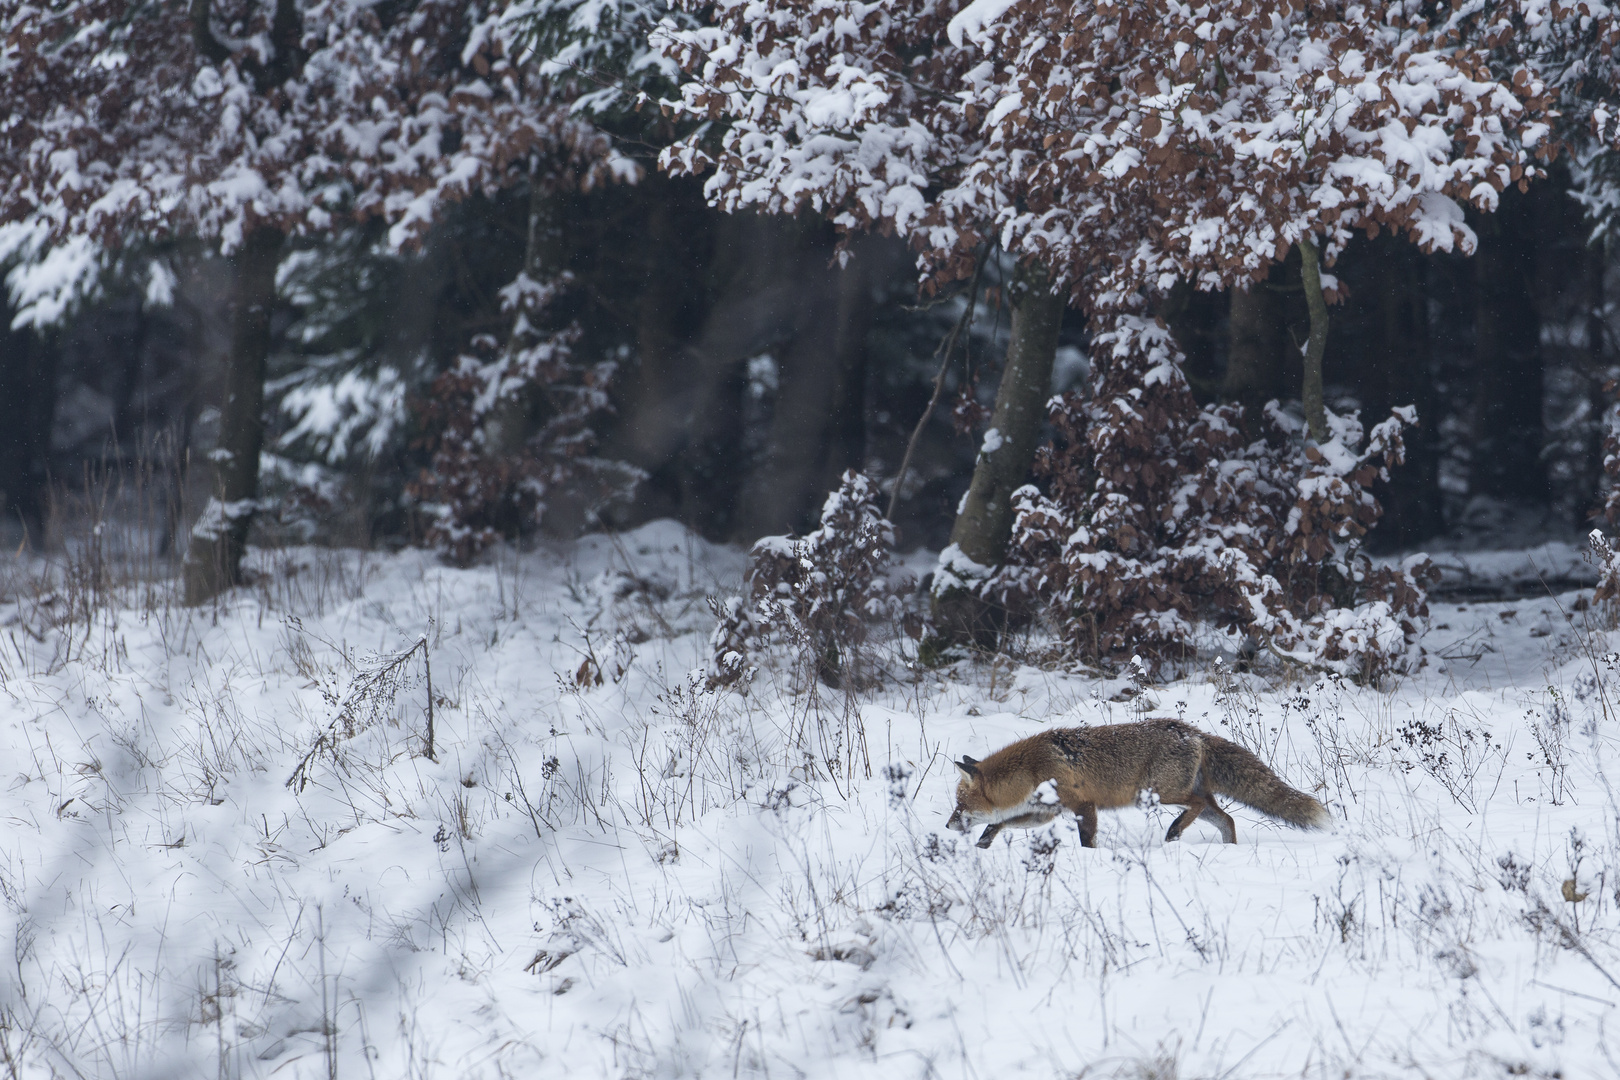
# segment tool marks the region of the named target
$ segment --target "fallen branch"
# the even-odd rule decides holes
[[[405,665],[420,652],[423,666],[427,693],[425,747],[424,757],[436,762],[434,700],[428,639],[425,635],[414,645],[360,676],[341,705],[338,711],[294,769],[285,785],[296,794],[301,794],[311,780],[310,765],[324,752],[335,756],[338,743],[354,737],[362,727],[356,712],[362,705],[368,705],[374,717],[379,703],[392,701],[403,684]]]

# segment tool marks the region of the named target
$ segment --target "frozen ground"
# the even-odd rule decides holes
[[[1117,703],[1119,684],[1002,663],[911,676],[896,651],[887,685],[854,697],[804,690],[787,656],[765,660],[747,692],[706,693],[688,674],[705,659],[711,616],[704,597],[736,588],[743,558],[660,525],[455,571],[419,554],[258,553],[260,580],[216,609],[181,611],[161,588],[90,589],[80,575],[42,593],[15,567],[0,615],[0,926],[0,1061],[13,1077],[676,1077],[1380,1077],[1599,1076],[1620,1072],[1620,837],[1620,695],[1611,643],[1577,593],[1507,603],[1436,606],[1429,668],[1383,693],[1282,670],[1230,678],[1214,668]],[[1255,746],[1287,779],[1322,796],[1340,824],[1335,834],[1292,832],[1238,809],[1239,845],[1225,846],[1202,824],[1165,846],[1166,810],[1105,813],[1097,850],[1080,849],[1071,823],[1006,834],[987,852],[942,829],[955,785],[949,760],[1049,726],[1128,719],[1172,714]],[[426,758],[426,658],[431,664],[436,761]]]

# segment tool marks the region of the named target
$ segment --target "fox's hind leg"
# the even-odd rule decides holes
[[[1224,843],[1236,844],[1235,821],[1217,805],[1213,797],[1208,797],[1208,807],[1199,815],[1200,819],[1216,827],[1220,832]]]
[[[1165,836],[1165,842],[1171,842],[1176,840],[1180,837],[1184,830],[1200,817],[1208,814],[1206,799],[1198,795],[1191,795],[1186,803],[1187,809],[1176,818],[1169,828]]]
[[[1094,848],[1097,829],[1097,820],[1096,807],[1094,803],[1087,802],[1082,804],[1076,812],[1078,817],[1078,828],[1082,846],[1088,848]]]

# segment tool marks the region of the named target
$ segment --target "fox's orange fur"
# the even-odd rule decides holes
[[[1098,810],[1134,805],[1141,791],[1153,791],[1163,804],[1187,807],[1167,830],[1166,841],[1176,840],[1193,821],[1201,818],[1219,829],[1226,843],[1236,843],[1235,822],[1216,804],[1216,794],[1227,796],[1270,816],[1303,828],[1328,828],[1332,818],[1318,800],[1288,786],[1249,750],[1176,720],[1158,719],[1135,723],[1046,731],[1006,746],[980,762],[965,756],[956,764],[962,775],[948,828],[965,832],[986,824],[979,846],[985,847],[1003,827],[1029,827],[1049,821],[1060,809],[1031,800],[1038,785],[1054,780],[1060,807],[1077,814],[1082,846],[1094,847]]]

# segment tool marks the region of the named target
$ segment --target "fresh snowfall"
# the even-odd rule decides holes
[[[1589,590],[1521,590],[1516,601],[1435,603],[1422,670],[1367,688],[1262,654],[1248,672],[1214,635],[1199,660],[1171,681],[1069,670],[1029,639],[1022,656],[919,669],[909,638],[871,643],[878,684],[840,692],[812,682],[790,647],[755,653],[748,678],[709,690],[716,603],[741,593],[746,554],[657,522],[630,533],[493,553],[480,567],[453,570],[420,551],[387,555],[308,548],[253,552],[252,583],[207,608],[183,609],[164,582],[97,586],[84,560],[0,565],[0,709],[4,962],[0,964],[0,1059],[10,1077],[631,1077],[920,1078],[1591,1077],[1620,1071],[1620,638]],[[958,779],[952,761],[1052,727],[1112,723],[1173,716],[1243,744],[1332,810],[1333,831],[1299,832],[1236,806],[1236,846],[1202,823],[1164,844],[1173,811],[1152,801],[1103,815],[1096,849],[1080,847],[1072,818],[1001,834],[986,851],[945,828]],[[1531,557],[1475,558],[1473,580]]]

